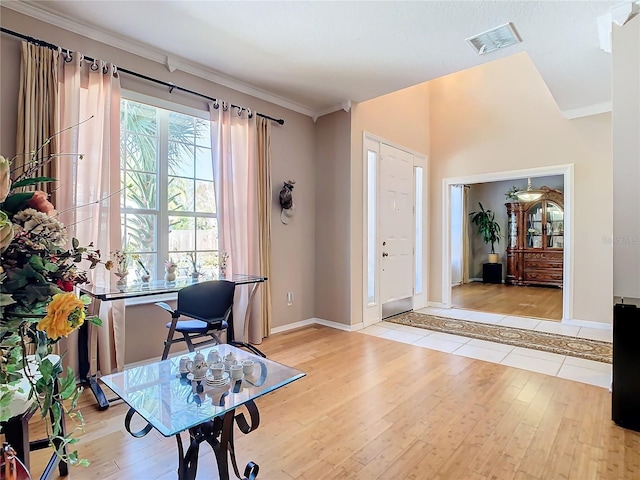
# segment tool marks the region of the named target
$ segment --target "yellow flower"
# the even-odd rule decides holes
[[[47,315],[37,324],[37,329],[45,332],[50,339],[55,340],[70,333],[83,324],[85,317],[84,303],[73,293],[65,293],[55,294],[47,309]]]

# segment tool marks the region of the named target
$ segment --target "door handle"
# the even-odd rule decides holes
[[[383,252],[382,255],[382,257],[388,257],[388,253],[387,252]]]

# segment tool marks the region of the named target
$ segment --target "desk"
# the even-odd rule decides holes
[[[179,461],[178,480],[191,480],[196,478],[199,445],[206,441],[214,451],[218,467],[220,480],[229,480],[229,459],[237,477],[254,480],[258,473],[258,465],[250,461],[244,471],[244,477],[239,476],[233,439],[234,422],[238,425],[241,432],[247,434],[258,428],[260,419],[255,400],[305,376],[304,372],[272,361],[226,344],[222,344],[201,350],[205,357],[215,347],[223,358],[231,351],[239,361],[250,359],[255,362],[254,373],[237,381],[232,381],[221,387],[210,387],[205,381],[193,383],[179,375],[179,357],[131,368],[118,373],[102,376],[101,380],[127,403],[130,409],[125,418],[125,427],[131,435],[138,438],[146,435],[154,428],[165,437],[175,436],[177,440]],[[141,431],[131,432],[131,419],[137,413],[148,423]],[[180,433],[188,430],[190,435],[186,454]],[[242,413],[235,413],[240,406],[246,408],[250,418],[250,424]]]
[[[93,314],[99,312],[101,301],[108,301],[143,297],[177,292],[184,287],[207,280],[178,279],[176,282],[154,281],[147,284],[137,283],[124,287],[113,284],[107,286],[85,285],[78,287],[81,293],[89,295],[94,299],[92,307]],[[109,402],[96,380],[97,372],[97,331],[86,321],[79,331],[78,340],[79,376],[81,380],[87,382],[98,402],[100,410],[108,408]],[[235,274],[227,280],[233,281],[237,285],[252,285],[248,300],[244,321],[244,341],[235,340],[233,316],[230,317],[227,332],[227,342],[231,345],[249,349],[255,354],[265,357],[263,353],[256,347],[247,342],[250,315],[254,297],[258,286],[266,281],[267,277],[243,274]]]

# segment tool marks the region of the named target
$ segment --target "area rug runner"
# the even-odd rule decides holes
[[[605,363],[612,363],[612,344],[604,341],[585,339],[563,335],[529,330],[512,327],[489,324],[411,312],[407,312],[387,319],[384,321],[441,332],[511,345],[592,360]]]

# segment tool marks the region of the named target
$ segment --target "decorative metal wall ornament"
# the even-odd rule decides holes
[[[295,180],[286,180],[281,190],[279,195],[279,199],[280,205],[282,209],[281,214],[281,220],[283,224],[288,224],[290,220],[294,213],[295,207],[292,196],[292,191],[294,187]]]

